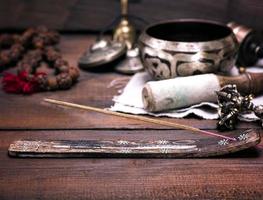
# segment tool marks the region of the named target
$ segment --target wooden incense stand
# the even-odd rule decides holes
[[[238,132],[233,133],[231,136],[236,138],[236,141],[231,141],[224,139],[219,140],[213,137],[197,140],[192,139],[182,140],[168,140],[146,141],[116,140],[107,141],[97,140],[89,140],[81,141],[83,140],[73,141],[69,140],[51,141],[44,141],[28,140],[16,141],[9,146],[9,155],[17,157],[108,157],[106,158],[115,157],[140,157],[163,158],[197,157],[205,157],[222,155],[239,151],[257,145],[260,141],[260,134],[254,130],[248,130],[242,133]]]
[[[204,139],[196,140],[192,139],[182,140],[168,140],[146,141],[131,141],[123,140],[105,141],[101,140],[71,141],[66,140],[56,141],[36,141],[28,140],[16,141],[9,146],[9,155],[19,157],[204,157],[221,155],[242,150],[254,146],[260,142],[260,134],[254,130],[249,130],[242,133],[231,133],[231,136],[223,135],[176,123],[169,122],[162,120],[153,119],[145,117],[114,112],[98,108],[50,99],[45,99],[45,101],[50,103],[81,109],[98,112],[105,114],[148,122],[170,127],[181,128],[192,132],[204,134],[210,136],[214,136]]]

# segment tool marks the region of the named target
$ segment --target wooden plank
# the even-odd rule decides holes
[[[119,138],[123,139],[176,138],[184,138],[188,137],[197,138],[201,136],[183,131],[174,132],[169,130],[152,132],[148,131],[121,131],[24,131],[0,132],[0,173],[1,177],[0,182],[0,195],[1,199],[89,199],[206,199],[262,199],[263,195],[262,176],[263,165],[262,146],[239,153],[231,156],[209,159],[15,159],[7,156],[7,149],[10,142],[14,140],[27,138],[38,139],[96,139],[100,138],[109,139]]]
[[[88,160],[78,159],[74,160],[70,159],[66,160],[58,159],[46,160],[30,159],[26,160],[21,160],[11,161],[12,165],[17,165],[17,168],[11,167],[1,169],[0,192],[1,199],[46,199],[50,200],[57,199],[88,199],[92,200],[99,199],[158,199],[256,199],[262,199],[262,165],[245,164],[241,165],[232,164],[224,165],[217,163],[213,165],[210,161],[202,160],[198,160],[196,164],[189,160],[185,160],[178,163],[177,160],[141,159],[137,160],[113,159],[104,159]]]
[[[110,23],[119,12],[119,0],[100,0],[94,1],[78,0],[47,0],[43,1],[39,0],[30,0],[26,1],[16,0],[4,0],[0,2],[0,29],[23,29],[28,27],[43,24],[55,29],[67,31],[78,31],[82,30],[91,31],[97,31],[103,28]],[[198,18],[214,20],[225,22],[236,20],[237,22],[244,23],[250,26],[260,28],[262,27],[259,20],[255,20],[263,17],[262,11],[263,2],[260,0],[252,0],[248,1],[244,0],[240,1],[234,0],[223,0],[219,1],[215,0],[201,0],[197,1],[193,0],[178,1],[162,0],[131,0],[130,9],[130,13],[137,15],[152,23],[161,20],[168,19],[191,18]],[[138,28],[142,28],[142,23],[136,23]]]
[[[66,160],[58,159],[47,160],[29,159],[25,160],[12,161],[12,165],[18,165],[15,169],[9,167],[1,170],[2,173],[0,183],[0,195],[1,199],[18,199],[22,200],[33,199],[46,199],[50,200],[57,199],[88,199],[92,200],[99,199],[158,199],[256,199],[262,199],[262,173],[263,167],[260,165],[247,164],[243,165],[228,164],[230,165],[213,164],[209,161],[205,161],[195,164],[189,160],[179,163],[175,160],[143,159],[138,160],[112,159],[85,160],[79,159],[74,160],[70,159]],[[20,163],[25,163],[21,167]]]
[[[257,147],[224,157],[209,159],[13,159],[7,156],[8,145],[15,140],[27,139],[46,140],[59,140],[63,139],[76,140],[90,139],[99,140],[134,140],[187,139],[191,138],[198,139],[205,136],[178,130],[167,130],[161,127],[145,124],[135,121],[129,121],[117,118],[109,118],[96,113],[88,113],[46,104],[40,101],[44,98],[60,98],[77,103],[86,104],[103,108],[110,105],[112,96],[118,90],[105,87],[112,80],[121,76],[112,72],[104,74],[89,73],[82,71],[80,82],[70,91],[53,92],[36,94],[31,96],[9,95],[0,92],[0,178],[0,199],[27,199],[116,199],[256,199],[262,199],[263,195],[262,177],[263,161],[262,150],[263,146],[262,142]],[[90,36],[81,36],[73,37],[69,36],[62,39],[62,49],[64,54],[69,60],[71,64],[76,64],[76,60],[84,49],[95,39]],[[189,124],[204,129],[215,129],[216,121],[210,120],[188,119],[168,119],[176,122]],[[256,127],[255,123],[243,123],[238,128]],[[9,129],[28,129],[28,131],[5,131]],[[65,129],[96,129],[94,130],[74,130],[68,131]],[[31,129],[48,129],[45,131],[35,131]],[[49,129],[62,129],[56,131]]]

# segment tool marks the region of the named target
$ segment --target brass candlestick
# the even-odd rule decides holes
[[[136,33],[134,26],[129,22],[128,17],[128,0],[122,0],[120,1],[121,5],[121,20],[120,22],[114,31],[114,33],[113,37],[114,41],[123,42],[125,43],[128,49],[130,49],[132,48],[135,41]]]

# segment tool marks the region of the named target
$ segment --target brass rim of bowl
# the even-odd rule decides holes
[[[143,32],[140,36],[139,41],[145,45],[155,49],[160,49],[173,51],[184,52],[182,51],[189,52],[194,52],[202,50],[203,51],[214,51],[214,50],[227,48],[231,49],[235,49],[238,43],[231,29],[225,25],[214,21],[202,20],[194,20],[190,19],[184,20],[185,19],[181,20],[174,20],[161,22],[153,24],[145,28]],[[186,41],[176,41],[166,40],[151,36],[146,32],[151,28],[162,25],[169,24],[181,24],[185,23],[195,23],[213,26],[224,29],[230,33],[226,35],[227,36],[217,39],[212,39],[214,40],[188,42]]]

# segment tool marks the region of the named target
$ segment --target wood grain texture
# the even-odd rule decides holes
[[[39,0],[2,0],[0,3],[0,29],[24,29],[28,27],[43,24],[55,29],[66,31],[96,31],[100,30],[110,23],[116,16],[119,12],[119,0],[113,0],[47,0],[43,1]],[[181,1],[159,0],[131,0],[130,9],[130,13],[138,15],[151,23],[161,20],[184,18],[197,18],[215,20],[222,22],[236,21],[255,28],[262,28],[260,20],[255,20],[263,17],[262,11],[263,3],[261,0],[223,0],[219,1],[215,0],[189,0]],[[143,28],[142,23],[135,22],[138,28]]]
[[[0,132],[0,173],[1,177],[0,182],[0,198],[4,200],[7,199],[46,199],[50,200],[57,199],[118,199],[220,199],[262,199],[263,194],[262,177],[263,164],[262,149],[262,143],[258,147],[224,157],[209,159],[12,159],[7,156],[7,149],[10,143],[14,140],[30,138],[33,139],[67,139],[71,140],[80,139],[121,139],[125,140],[134,139],[173,139],[200,138],[200,136],[183,131],[162,130],[156,131],[132,131],[128,130],[110,131],[90,131],[12,131]]]
[[[154,140],[165,139],[169,140],[180,139],[200,139],[203,135],[148,124],[132,120],[111,117],[96,113],[87,112],[51,105],[40,101],[44,98],[62,99],[68,101],[103,108],[112,105],[112,96],[117,93],[117,89],[106,87],[113,79],[127,77],[113,72],[103,73],[94,73],[82,71],[79,83],[70,90],[66,91],[38,93],[31,96],[14,95],[6,94],[0,91],[0,200],[15,199],[21,200],[38,199],[50,200],[61,199],[74,199],[78,200],[85,199],[110,199],[114,200],[123,199],[168,199],[257,199],[261,200],[263,196],[262,173],[263,169],[262,142],[256,147],[233,155],[210,159],[13,159],[7,156],[7,150],[10,143],[16,140],[28,139],[39,140],[118,140]],[[75,65],[77,59],[81,54],[94,40],[94,36],[86,35],[75,35],[73,36],[63,36],[61,45],[62,52],[71,64]],[[187,119],[163,119],[175,122],[191,125],[199,128],[212,130],[216,128],[216,120],[202,120],[191,117]],[[258,123],[241,123],[236,131],[242,131],[248,127],[259,128]]]
[[[236,152],[253,147],[260,143],[261,138],[259,131],[253,129],[242,132],[235,132],[231,133],[231,137],[236,139],[233,141],[216,137],[211,138],[191,139],[191,138],[184,140],[167,140],[163,139],[159,140],[154,140],[150,139],[146,140],[31,140],[33,139],[25,140],[18,140],[11,143],[8,149],[8,153],[10,157],[33,158],[80,158],[156,158],[200,158],[218,156]]]

